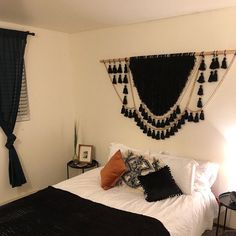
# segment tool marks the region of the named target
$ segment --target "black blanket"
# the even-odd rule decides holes
[[[123,211],[105,206],[77,196],[68,192],[50,187],[26,197],[0,207],[0,236],[37,236],[103,236],[165,236],[170,235],[161,222],[153,218],[128,212]]]

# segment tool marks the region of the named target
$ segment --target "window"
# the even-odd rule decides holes
[[[28,94],[27,87],[26,75],[25,68],[25,64],[23,67],[22,79],[22,83],[20,99],[18,111],[17,118],[17,122],[24,121],[26,121],[30,119],[29,108]]]

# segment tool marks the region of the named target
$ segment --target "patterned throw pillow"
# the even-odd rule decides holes
[[[130,151],[129,151],[125,154],[124,159],[127,171],[123,174],[121,178],[123,182],[132,188],[137,188],[141,187],[140,181],[138,180],[138,176],[140,176],[148,174],[148,173],[156,171],[162,168],[164,165],[157,159],[150,160],[144,156],[139,154],[136,154]],[[121,181],[118,183],[121,184]]]

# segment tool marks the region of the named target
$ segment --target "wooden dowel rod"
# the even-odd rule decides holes
[[[214,51],[200,52],[195,52],[195,55],[198,56],[202,55],[203,54],[207,56],[210,55],[218,54],[216,55],[229,54],[235,54],[236,52],[236,50],[221,50],[217,51],[218,50]],[[120,62],[127,61],[130,59],[126,57],[127,58],[120,58],[112,59],[108,59],[100,60],[101,63],[116,62]],[[182,54],[180,53],[175,53],[178,54]]]

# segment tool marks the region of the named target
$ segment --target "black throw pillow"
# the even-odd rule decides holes
[[[155,172],[150,173],[144,176],[138,176],[138,178],[144,190],[146,196],[145,199],[149,202],[151,202],[165,199],[171,197],[182,195],[182,192],[178,186],[175,182],[171,173],[169,166],[166,166],[161,169]]]

